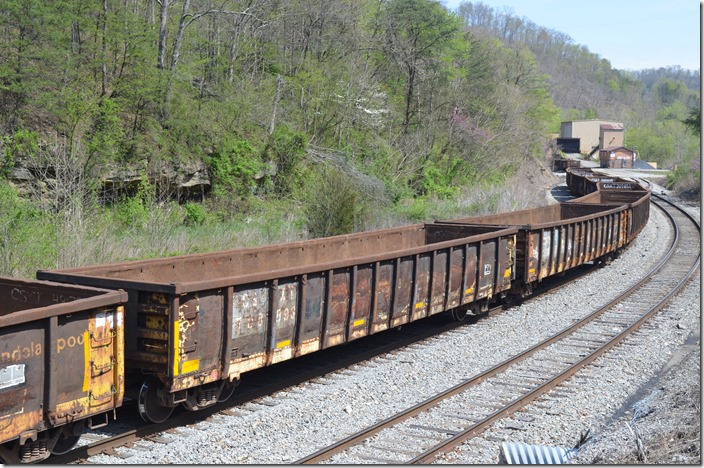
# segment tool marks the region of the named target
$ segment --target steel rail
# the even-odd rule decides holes
[[[573,366],[560,373],[528,393],[523,397],[510,402],[506,407],[494,413],[484,420],[450,438],[435,445],[419,456],[406,463],[410,464],[431,462],[440,453],[455,447],[466,440],[481,433],[494,422],[514,412],[535,400],[556,386],[570,378],[584,367],[597,359],[618,344],[634,331],[641,327],[644,323],[668,304],[671,298],[687,284],[700,264],[700,253],[688,271],[681,278],[676,284],[658,303],[645,313],[635,322],[598,349],[578,362]],[[667,259],[670,259],[679,245],[680,237],[679,227],[669,212],[663,210],[674,223],[675,235],[673,241],[673,246],[668,253]],[[700,227],[691,215],[662,197],[657,197],[677,209],[693,222],[699,231]],[[661,261],[655,270],[659,270],[664,265]]]
[[[659,271],[673,255],[679,242],[679,230],[674,219],[665,209],[654,203],[670,218],[675,231],[671,247],[659,262],[639,281],[619,296],[574,324],[546,340],[466,381],[461,382],[455,386],[414,406],[299,460],[293,463],[302,464],[317,463],[358,444],[384,429],[395,425],[425,411],[441,402],[502,372],[517,363],[571,334],[604,313],[626,297],[632,294],[650,279],[650,277]],[[521,398],[508,404],[505,408],[495,411],[484,420],[477,423],[449,439],[433,446],[425,453],[413,459],[407,463],[423,463],[432,460],[436,453],[446,450],[479,433],[495,421],[508,415],[546,392],[557,384],[548,381]],[[578,363],[573,372],[569,369],[559,374],[565,380],[598,356],[592,359],[586,358]],[[606,346],[612,347],[631,331],[629,326],[629,332],[608,342]],[[679,284],[684,284],[699,264],[699,257],[695,265]],[[674,292],[670,292],[662,302],[667,302]],[[684,212],[698,228],[698,223],[688,214]],[[605,349],[597,355],[604,354]]]

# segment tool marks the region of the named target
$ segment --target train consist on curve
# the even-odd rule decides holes
[[[124,396],[135,399],[142,419],[156,423],[167,419],[178,404],[195,411],[231,397],[243,373],[333,346],[446,311],[457,320],[486,311],[491,303],[529,295],[540,281],[588,262],[601,262],[613,257],[635,238],[648,221],[650,192],[633,181],[604,177],[583,169],[568,169],[567,182],[573,193],[585,196],[571,201],[523,211],[445,221],[260,247],[59,270],[37,272],[37,280],[0,278],[0,420],[0,456],[6,463],[33,462],[68,451],[78,440],[84,427],[94,428],[108,423],[108,415],[121,405]]]

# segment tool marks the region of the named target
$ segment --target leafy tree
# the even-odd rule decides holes
[[[404,135],[409,132],[409,126],[413,117],[417,112],[413,105],[418,84],[427,68],[438,63],[452,41],[459,32],[459,23],[457,19],[449,15],[439,3],[431,0],[391,0],[384,2],[381,18],[385,33],[382,48],[385,56],[392,58],[401,71],[405,83],[403,121],[402,126]]]
[[[120,110],[119,104],[112,99],[105,97],[100,100],[98,105],[97,114],[94,119],[88,147],[88,157],[94,165],[97,162],[111,162],[117,160],[122,154],[125,141],[124,137],[123,122],[119,114]]]
[[[690,110],[689,115],[683,122],[685,125],[697,135],[701,135],[701,111],[695,108]]]
[[[273,161],[276,167],[276,173],[274,177],[274,187],[278,195],[286,195],[290,193],[300,180],[300,164],[303,158],[307,144],[307,139],[304,133],[293,131],[286,126],[277,126],[272,134],[264,151],[265,157],[268,161]]]

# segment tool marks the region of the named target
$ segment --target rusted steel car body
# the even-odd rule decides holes
[[[593,171],[588,168],[566,168],[566,183],[572,193],[581,196],[587,195],[591,193],[603,191],[617,191],[646,190],[637,182],[630,179],[601,174]]]
[[[618,178],[601,174],[595,173],[588,168],[566,168],[566,183],[572,193],[576,195],[582,196],[599,190],[598,184],[599,182],[610,183],[616,182]]]
[[[0,457],[7,463],[30,462],[48,457],[50,453],[69,449],[77,440],[84,424],[94,427],[107,422],[107,412],[121,405],[124,392],[124,315],[123,304],[128,296],[122,291],[112,291],[39,281],[29,281],[0,277],[0,352]]]
[[[126,311],[127,338],[125,346],[127,367],[132,373],[157,375],[168,395],[160,395],[160,403],[171,407],[182,402],[188,409],[198,409],[199,405],[190,389],[203,388],[224,380],[235,381],[245,372],[346,342],[434,314],[490,298],[510,288],[514,275],[516,227],[418,224],[413,226],[252,248],[72,269],[37,272],[39,278],[93,286],[124,289],[129,295]]]
[[[528,210],[448,221],[442,223],[461,223],[491,225],[507,225],[516,226],[519,230],[516,243],[516,279],[511,293],[515,295],[524,295],[531,292],[537,283],[550,276],[561,273],[569,269],[614,253],[629,242],[629,229],[632,220],[631,209],[627,204],[608,205],[604,204],[582,204],[566,202]]]
[[[637,182],[629,179],[617,178],[610,178],[607,182],[604,177],[596,176],[588,169],[570,169],[567,174],[567,186],[573,193],[584,196],[570,201],[569,203],[582,204],[621,205],[627,205],[628,217],[627,240],[628,244],[638,235],[648,222],[650,209],[650,200],[651,192]]]

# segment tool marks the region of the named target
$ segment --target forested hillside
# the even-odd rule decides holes
[[[549,134],[558,132],[561,119],[602,118],[626,122],[626,144],[637,146],[646,159],[672,165],[698,161],[699,139],[682,121],[699,115],[699,90],[690,88],[694,75],[685,71],[626,73],[612,69],[607,61],[574,44],[567,34],[552,31],[478,3],[465,3],[452,13],[433,0],[3,0],[0,15],[0,274],[34,275],[32,270],[282,241],[516,207],[528,200],[513,178],[519,169],[543,165]]]
[[[496,10],[479,2],[466,2],[458,8],[458,15],[474,34],[499,38],[519,55],[524,54],[534,58],[538,70],[546,75],[551,97],[561,110],[563,120],[589,119],[594,118],[623,122],[625,126],[625,145],[638,150],[644,160],[658,162],[659,167],[692,166],[699,172],[699,127],[698,120],[700,113],[700,70],[684,70],[676,65],[665,68],[633,71],[613,70],[608,60],[589,51],[587,47],[574,43],[567,31],[556,31],[537,25],[526,18],[518,17],[510,12]],[[618,48],[618,39],[614,39],[613,47]]]

